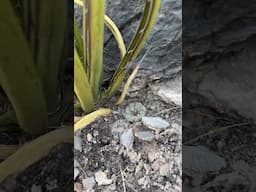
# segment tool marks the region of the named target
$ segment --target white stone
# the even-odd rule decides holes
[[[167,163],[165,164],[164,165],[160,167],[159,172],[161,176],[169,176],[170,174],[170,167],[171,169],[170,164]]]
[[[87,137],[87,141],[90,142],[91,142],[93,138],[92,134],[88,133],[86,137]]]
[[[88,177],[82,180],[83,187],[87,190],[89,190],[93,189],[96,183],[94,177]]]
[[[96,172],[95,175],[95,179],[97,183],[99,186],[106,185],[110,185],[112,182],[112,180],[107,178],[107,177],[106,173],[101,170],[100,170]]]
[[[82,152],[82,142],[80,137],[78,136],[74,136],[74,149],[80,151],[78,152]]]
[[[152,141],[154,138],[154,133],[153,135],[151,131],[140,131],[135,133],[135,137],[136,137],[141,140],[146,141]]]
[[[169,80],[162,85],[154,87],[152,88],[155,89],[156,94],[160,96],[164,101],[168,103],[172,103],[172,102],[179,106],[182,106],[182,81],[180,76],[177,77],[173,79]]]

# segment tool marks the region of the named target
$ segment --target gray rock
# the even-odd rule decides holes
[[[226,163],[225,159],[219,156],[207,148],[203,146],[188,146],[184,145],[182,149],[183,155],[183,168],[187,171],[197,173],[206,173],[212,171],[217,171],[224,167],[226,167]]]
[[[157,131],[163,130],[169,127],[171,125],[168,122],[160,117],[142,117],[142,123],[147,127],[150,129]]]
[[[123,133],[120,137],[120,143],[124,146],[129,150],[132,149],[134,140],[133,132],[132,129],[129,129],[129,130]]]
[[[134,136],[135,134],[135,138],[136,137],[141,140],[144,141],[149,141],[149,142],[153,140],[154,138],[154,133],[153,135],[151,131],[138,131],[140,132],[135,132]]]
[[[256,72],[255,68],[256,28],[255,24],[256,12],[256,3],[252,3],[248,0],[243,1],[235,0],[228,0],[224,2],[220,0],[200,1],[192,0],[183,4],[185,10],[189,10],[184,12],[183,33],[183,47],[186,59],[183,82],[184,90],[188,90],[186,98],[191,98],[192,95],[205,98],[203,104],[201,100],[200,105],[209,106],[223,113],[235,112],[246,118],[252,118],[256,123],[256,103],[247,101],[254,101],[256,92],[255,79]],[[248,20],[245,18],[253,18]]]
[[[145,47],[138,59],[139,61],[151,44],[154,50],[144,59],[141,67],[150,78],[155,79],[163,77],[169,77],[181,71],[181,60],[182,56],[181,47],[181,36],[182,14],[181,10],[182,6],[181,0],[163,0],[159,15],[157,21]],[[107,0],[107,13],[113,20],[121,30],[127,47],[128,46],[133,37],[139,23],[144,6],[145,0]],[[105,37],[105,51],[104,60],[107,66],[106,65],[105,71],[111,74],[120,60],[119,51],[113,36],[108,32]]]
[[[175,103],[176,105],[181,106],[182,104],[182,82],[181,75],[178,76],[165,82],[160,84],[160,85],[153,86],[153,88],[154,92],[158,95],[166,102],[172,104],[170,103]]]
[[[141,120],[142,117],[146,114],[146,110],[145,106],[141,103],[137,102],[132,102],[134,103],[130,103],[125,109],[124,115],[127,120],[131,122],[133,122]]]
[[[93,189],[96,183],[94,177],[88,177],[82,180],[83,187],[86,189],[84,190],[89,190]]]
[[[95,179],[97,183],[99,186],[106,185],[110,185],[112,182],[112,180],[107,178],[107,177],[106,173],[101,170],[100,170],[96,172],[95,175]]]

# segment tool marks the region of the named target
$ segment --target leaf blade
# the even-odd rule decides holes
[[[89,76],[89,81],[93,91],[94,98],[98,99],[100,91],[102,81],[103,77],[103,55],[104,33],[104,26],[105,4],[105,0],[86,0],[85,7],[84,7],[86,11],[85,18],[86,22],[84,28],[85,26],[84,36],[86,43],[85,48],[86,46],[85,51],[87,51],[86,57],[87,63],[87,74],[89,73],[88,78]]]
[[[83,66],[79,57],[76,49],[75,48],[74,54],[75,64],[74,69],[75,67],[74,78],[74,88],[76,96],[77,96],[83,110],[87,112],[94,110],[94,100],[92,90],[88,79]]]
[[[118,67],[115,72],[115,73],[112,78],[110,85],[104,94],[106,98],[106,100],[110,99],[117,91],[121,86],[121,84],[127,73],[127,65],[128,63],[133,61],[138,55],[146,42],[147,39],[149,35],[152,30],[158,14],[159,10],[160,10],[161,0],[147,0],[146,3],[144,13],[137,31],[127,51],[127,52],[123,58],[120,62]]]
[[[46,131],[47,125],[47,113],[46,102],[40,78],[35,65],[33,61],[33,57],[20,25],[9,1],[7,0],[2,0],[0,8],[0,21],[2,26],[0,29],[1,36],[0,37],[0,83],[12,105],[17,117],[18,122],[23,130],[33,135],[37,135]]]

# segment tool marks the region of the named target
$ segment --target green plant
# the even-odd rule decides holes
[[[59,96],[63,85],[62,81],[64,77],[64,61],[67,57],[68,23],[68,0],[22,0],[0,0],[0,66],[0,90],[1,102],[7,106],[7,110],[0,118],[0,131],[5,130],[11,130],[9,124],[18,123],[18,127],[27,133],[37,138],[29,143],[25,143],[20,149],[14,152],[14,146],[2,146],[0,150],[4,150],[6,154],[11,155],[7,159],[0,164],[0,182],[8,175],[21,170],[42,157],[47,154],[51,147],[61,142],[69,142],[73,140],[72,127],[58,129],[50,132],[49,126],[59,127],[59,113],[62,106],[62,101]],[[20,159],[19,163],[14,161]],[[44,147],[41,146],[44,141]]]
[[[94,1],[86,0],[83,1],[79,0],[75,0],[75,2],[83,7],[83,23],[82,32],[80,32],[77,21],[74,22],[75,44],[74,56],[75,60],[75,80],[74,82],[75,92],[78,102],[78,104],[87,114],[97,109],[97,107],[102,106],[112,98],[117,92],[128,73],[128,64],[136,59],[144,45],[152,29],[158,14],[161,2],[161,0],[145,0],[145,7],[141,21],[137,31],[126,52],[126,50],[122,35],[114,23],[109,17],[105,15],[105,0],[92,0]],[[119,46],[121,54],[121,60],[111,80],[109,87],[106,89],[102,89],[103,69],[103,49],[104,27],[104,22],[111,30]],[[96,116],[89,119],[87,115],[75,124],[75,131],[76,131],[86,126],[91,119],[95,119],[98,116],[111,114],[108,109],[100,109],[100,111],[92,113]],[[137,65],[124,87],[123,92],[118,100],[115,104],[121,104],[131,82],[138,70],[139,65]]]

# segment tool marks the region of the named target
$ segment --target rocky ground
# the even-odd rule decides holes
[[[228,0],[224,2],[220,0],[201,1],[193,0],[191,1],[183,1],[183,49],[184,55],[183,72],[183,167],[184,191],[192,192],[195,191],[251,192],[256,191],[255,183],[256,169],[256,155],[255,144],[256,140],[255,111],[256,107],[255,98],[255,77],[256,73],[255,66],[255,51],[256,33],[255,26],[256,16],[255,12],[256,4],[248,0],[243,1],[235,0]]]
[[[181,108],[180,104],[181,100],[181,81],[176,79],[171,79],[166,82],[156,83],[145,82],[141,79],[137,78],[132,86],[128,96],[123,104],[115,108],[112,116],[99,120],[86,128],[75,136],[75,167],[74,176],[76,192],[91,192],[104,191],[108,192],[121,191],[141,191],[168,192],[170,191],[181,192]],[[175,94],[169,94],[170,91]],[[177,101],[175,103],[171,100]]]
[[[158,19],[145,47],[137,61],[140,61],[146,50],[151,49],[149,53],[142,62],[141,68],[137,77],[133,83],[128,96],[123,104],[115,108],[112,116],[99,120],[86,128],[82,132],[75,136],[75,172],[74,176],[75,184],[75,188],[77,192],[106,191],[138,191],[153,192],[172,191],[176,192],[181,191],[181,87],[181,1],[173,0],[163,0],[162,5]],[[127,48],[135,32],[141,17],[144,5],[144,0],[107,0],[107,13],[121,30]],[[106,29],[104,56],[104,65],[105,77],[109,78],[115,69],[120,60],[118,47],[113,37],[107,28]],[[75,6],[77,19],[81,22],[81,9]]]
[[[158,20],[149,39],[138,60],[139,61],[149,47],[153,48],[142,63],[138,76],[135,80],[124,103],[118,107],[114,107],[112,116],[99,120],[75,136],[75,167],[74,174],[69,172],[71,166],[73,166],[72,145],[61,145],[54,148],[50,154],[15,177],[10,177],[0,185],[1,192],[54,192],[73,191],[68,187],[75,181],[74,187],[77,192],[96,191],[135,191],[142,192],[168,191],[181,192],[181,186],[181,0],[163,0]],[[121,30],[127,46],[135,33],[144,7],[144,0],[107,0],[107,12]],[[104,57],[104,61],[106,78],[109,78],[120,59],[118,47],[111,33],[106,29]],[[80,9],[75,5],[76,15],[81,21]],[[57,175],[49,174],[53,172]]]

